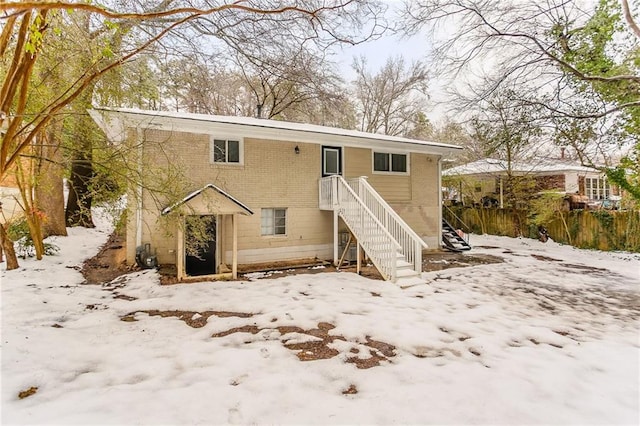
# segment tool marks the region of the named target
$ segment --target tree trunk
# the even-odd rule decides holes
[[[17,257],[15,252],[14,245],[13,241],[8,237],[5,227],[8,224],[0,224],[0,243],[2,247],[6,260],[6,270],[11,270],[19,268]]]
[[[49,236],[67,236],[65,212],[64,195],[63,189],[64,183],[61,175],[63,170],[53,170],[49,171],[50,175],[48,179],[47,188],[43,188],[39,185],[36,189],[36,194],[41,210],[46,214],[46,219],[43,224],[43,234],[45,238]],[[56,165],[55,169],[59,169]]]
[[[73,119],[75,120],[72,130],[72,135],[75,141],[73,148],[71,171],[69,183],[69,192],[65,217],[67,227],[80,226],[90,228],[95,227],[92,218],[91,210],[93,198],[91,183],[94,176],[93,159],[93,145],[94,131],[93,122],[86,110],[91,107],[91,97],[93,93],[93,87],[89,87],[74,105],[75,113]]]
[[[84,150],[78,150],[74,156],[72,162],[71,175],[69,183],[69,192],[65,217],[67,227],[80,226],[88,228],[95,227],[92,219],[91,210],[93,196],[91,190],[90,184],[94,174],[92,160],[91,148],[85,148],[89,152],[83,152]]]
[[[42,225],[43,237],[54,236],[67,236],[64,199],[64,187],[63,176],[64,170],[61,145],[59,135],[62,133],[61,122],[52,122],[49,128],[47,140],[40,148],[40,153],[38,173],[38,184],[35,190],[39,208],[45,215],[45,219]]]

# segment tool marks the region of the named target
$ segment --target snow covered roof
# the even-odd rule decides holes
[[[237,131],[237,126],[242,126],[244,135],[250,137],[265,138],[322,144],[337,143],[347,146],[361,146],[402,149],[409,152],[421,152],[441,155],[453,153],[462,150],[459,146],[431,141],[420,140],[317,125],[247,117],[209,115],[180,112],[157,111],[123,108],[96,107],[88,112],[112,141],[124,141],[126,127],[152,128],[210,134],[216,131]]]
[[[248,207],[238,200],[220,188],[213,184],[208,184],[204,186],[204,187],[192,192],[187,195],[181,200],[165,208],[161,211],[161,215],[166,215],[170,213],[175,209],[180,206],[186,203],[200,195],[207,190],[213,190],[225,198],[233,203],[233,205],[241,209],[237,212],[247,215],[253,215],[253,213]]]
[[[596,173],[600,172],[593,168],[583,166],[566,160],[548,159],[542,159],[530,162],[516,161],[511,163],[511,169],[513,173],[523,174],[540,173],[565,172]],[[486,158],[480,160],[451,168],[443,171],[443,176],[469,175],[490,174],[505,174],[509,166],[505,160]]]

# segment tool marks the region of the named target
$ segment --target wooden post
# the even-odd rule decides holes
[[[177,243],[176,258],[177,270],[176,272],[178,280],[182,280],[186,275],[185,268],[185,251],[184,238],[185,216],[181,215],[179,217],[177,229]]]
[[[358,240],[356,243],[357,250],[356,248],[357,254],[357,274],[361,275],[361,263],[362,259],[361,250],[361,246]]]
[[[232,259],[232,277],[234,280],[237,279],[238,273],[237,275],[238,257],[238,233],[237,214],[232,215],[233,236]]]
[[[339,244],[338,237],[338,213],[336,209],[334,207],[333,214],[333,243],[334,241],[333,250],[333,259],[334,266],[339,266],[338,263],[339,259],[338,258],[338,242]]]
[[[216,255],[217,273],[222,270],[221,266],[227,264],[226,255],[226,238],[225,240],[226,235],[225,231],[227,215],[216,215]]]

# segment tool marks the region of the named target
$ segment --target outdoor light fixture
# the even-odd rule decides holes
[[[298,146],[296,145],[294,149],[295,153],[295,154],[299,154],[300,152],[300,150]]]

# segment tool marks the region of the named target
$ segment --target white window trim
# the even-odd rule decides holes
[[[606,176],[585,176],[585,195],[591,200],[606,200],[610,199],[612,191],[611,186]],[[587,183],[587,182],[590,182],[589,189]],[[595,183],[595,186],[592,184]]]
[[[222,166],[240,166],[244,165],[244,138],[236,136],[228,135],[210,135],[209,142],[209,162],[211,165]],[[216,140],[223,140],[227,141],[231,140],[239,142],[239,162],[215,162],[214,159],[215,146],[214,141]]]
[[[260,236],[263,238],[280,238],[287,237],[289,228],[289,215],[288,208],[284,207],[261,207],[260,224]],[[262,219],[264,210],[274,210],[274,221],[275,219],[275,210],[285,210],[285,230],[284,234],[275,234],[275,223],[271,225],[273,225],[273,229],[274,233],[270,234],[262,234]]]
[[[371,152],[371,169],[373,174],[405,176],[410,175],[410,152],[403,152],[386,150],[372,149]],[[375,170],[375,153],[387,154],[392,155],[390,154],[404,155],[406,158],[406,172],[386,171],[379,171]],[[390,160],[390,168],[391,166],[391,157]]]
[[[342,159],[342,149],[339,147],[333,147],[325,146],[322,150],[322,168],[323,166],[322,176],[341,175],[342,165],[341,163]],[[326,157],[326,152],[336,152],[337,158],[337,163],[338,171],[335,173],[327,173],[326,168],[327,164]]]

